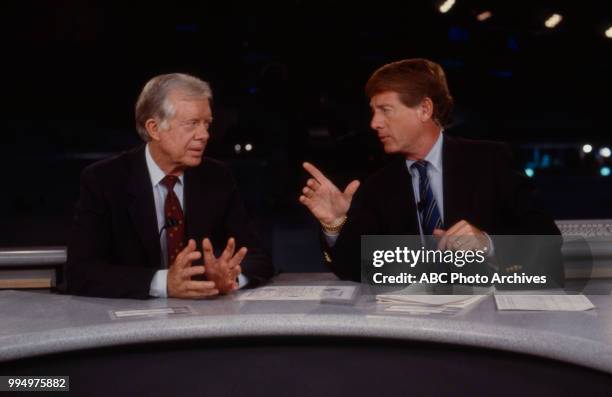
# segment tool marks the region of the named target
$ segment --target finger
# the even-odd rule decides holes
[[[447,235],[446,248],[452,250],[457,250],[460,246],[460,237],[457,235]]]
[[[302,190],[303,195],[304,195],[309,198],[312,198],[313,194],[314,196],[314,191],[308,187],[304,187]]]
[[[232,237],[230,237],[226,246],[220,258],[223,261],[229,261],[232,257],[234,255],[235,247],[235,239]]]
[[[435,228],[433,232],[433,235],[438,241],[437,249],[442,250],[444,250],[446,245],[446,239],[445,234],[446,236],[446,231],[443,229],[439,229]]]
[[[456,234],[459,236],[473,236],[475,235],[475,231],[473,227],[469,224],[466,223],[463,227],[458,230]]]
[[[482,249],[488,245],[481,240],[480,236],[477,230],[470,226],[466,226],[466,228],[461,231],[462,235],[460,245],[461,249],[466,250],[475,250]]]
[[[447,250],[448,248],[448,237],[447,233],[444,233],[440,239],[438,245],[438,249],[441,250]]]
[[[330,182],[328,178],[319,170],[313,165],[311,163],[305,162],[303,164],[303,168],[313,176],[315,180],[321,184],[323,184],[326,182]]]
[[[216,288],[215,282],[213,281],[204,281],[188,280],[183,283],[184,288],[188,291],[204,292]]]
[[[349,197],[350,198],[353,196],[358,189],[360,185],[360,183],[358,180],[354,180],[345,188],[344,193],[344,195]]]
[[[232,274],[232,278],[231,278],[234,283],[237,283],[239,275],[242,273],[240,271],[234,274]]]
[[[236,280],[235,279],[241,274],[241,266],[238,265],[231,269],[232,273],[232,279]]]
[[[322,185],[314,179],[313,178],[309,178],[306,185],[314,191],[315,191]]]
[[[192,266],[182,270],[181,275],[183,279],[189,279],[194,276],[197,275],[205,274],[205,267],[203,266]]]
[[[189,254],[194,252],[196,247],[195,240],[191,239],[190,239],[184,249],[179,253],[175,259],[174,263],[171,266],[175,264],[180,267],[182,268],[186,267],[190,264],[190,260],[185,260],[185,256],[189,255]]]
[[[212,244],[208,238],[205,238],[202,243],[203,247],[204,257],[205,264],[212,264],[216,262],[216,259],[213,252],[213,248]]]
[[[466,243],[467,242],[466,239],[460,236],[455,236],[453,239],[451,246],[455,250],[461,249]]]
[[[184,263],[181,266],[181,268],[186,268],[190,267],[191,263],[192,262],[201,258],[201,253],[197,251],[193,251],[186,254],[182,259]]]
[[[465,220],[461,220],[452,226],[447,230],[446,234],[450,236],[458,234],[457,232],[462,229],[465,225],[470,225]]]
[[[245,257],[248,251],[246,247],[242,247],[231,260],[230,263],[230,268],[232,268],[239,265]]]
[[[451,249],[456,250],[462,249],[464,250],[469,248],[470,242],[470,235],[473,234],[472,229],[470,225],[465,223],[455,231],[453,235],[449,237],[449,245]]]
[[[313,200],[311,198],[304,196],[306,195],[301,195],[299,198],[300,203],[301,203],[310,209],[313,204]]]
[[[442,238],[446,232],[444,229],[439,229],[435,228],[433,232],[433,236],[437,238]]]
[[[210,290],[202,291],[187,291],[182,295],[186,298],[197,299],[201,299],[213,296],[220,294],[219,293],[218,289],[208,289]]]

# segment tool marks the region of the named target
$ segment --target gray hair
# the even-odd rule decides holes
[[[168,120],[174,116],[176,110],[169,98],[170,93],[176,90],[180,91],[189,97],[212,99],[212,91],[208,83],[188,74],[176,73],[155,76],[147,82],[139,96],[135,106],[135,118],[136,128],[141,138],[146,142],[151,140],[145,126],[147,120],[153,118],[159,120],[162,129],[168,129]]]

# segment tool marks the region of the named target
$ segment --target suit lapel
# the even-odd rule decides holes
[[[390,185],[395,190],[390,192],[385,196],[388,203],[385,208],[394,210],[390,215],[392,224],[397,225],[391,230],[401,230],[401,233],[410,234],[419,234],[417,215],[414,194],[412,184],[412,178],[407,168],[404,158],[398,158],[393,166],[393,176]]]
[[[128,193],[128,211],[137,233],[144,246],[149,262],[155,267],[161,267],[161,252],[156,214],[153,191],[148,170],[146,166],[145,153],[145,144],[132,153],[130,161],[130,174],[127,179],[128,183],[127,189]]]
[[[443,142],[443,155],[442,159],[443,165],[443,183],[444,215],[444,228],[447,229],[463,218],[467,217],[470,210],[471,196],[473,192],[473,184],[475,179],[470,177],[470,167],[466,163],[468,156],[460,155],[461,148],[458,142],[454,139],[445,134]]]

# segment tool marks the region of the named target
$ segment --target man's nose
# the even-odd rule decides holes
[[[200,140],[208,140],[210,136],[209,134],[208,127],[205,125],[199,125],[196,131],[195,139]]]
[[[382,127],[382,123],[381,119],[378,115],[374,114],[372,117],[370,124],[370,126],[373,130],[377,130],[381,128]]]

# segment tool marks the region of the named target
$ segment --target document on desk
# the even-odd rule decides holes
[[[190,306],[183,306],[181,307],[167,307],[143,309],[129,310],[113,310],[109,312],[111,318],[114,319],[137,318],[142,317],[167,317],[181,315],[193,315],[194,313]]]
[[[488,295],[378,295],[376,299],[378,304],[393,304],[383,310],[386,312],[398,312],[423,315],[430,314],[444,314],[451,315],[456,314],[486,297]]]
[[[586,296],[582,295],[517,295],[495,294],[495,300],[498,310],[513,310],[536,311],[584,311],[596,308]]]
[[[464,307],[481,299],[487,295],[377,295],[376,299],[378,303],[402,303],[426,306],[446,306],[451,305]]]
[[[333,300],[352,300],[357,290],[355,286],[268,286],[244,291],[235,299],[243,301],[310,301]]]

